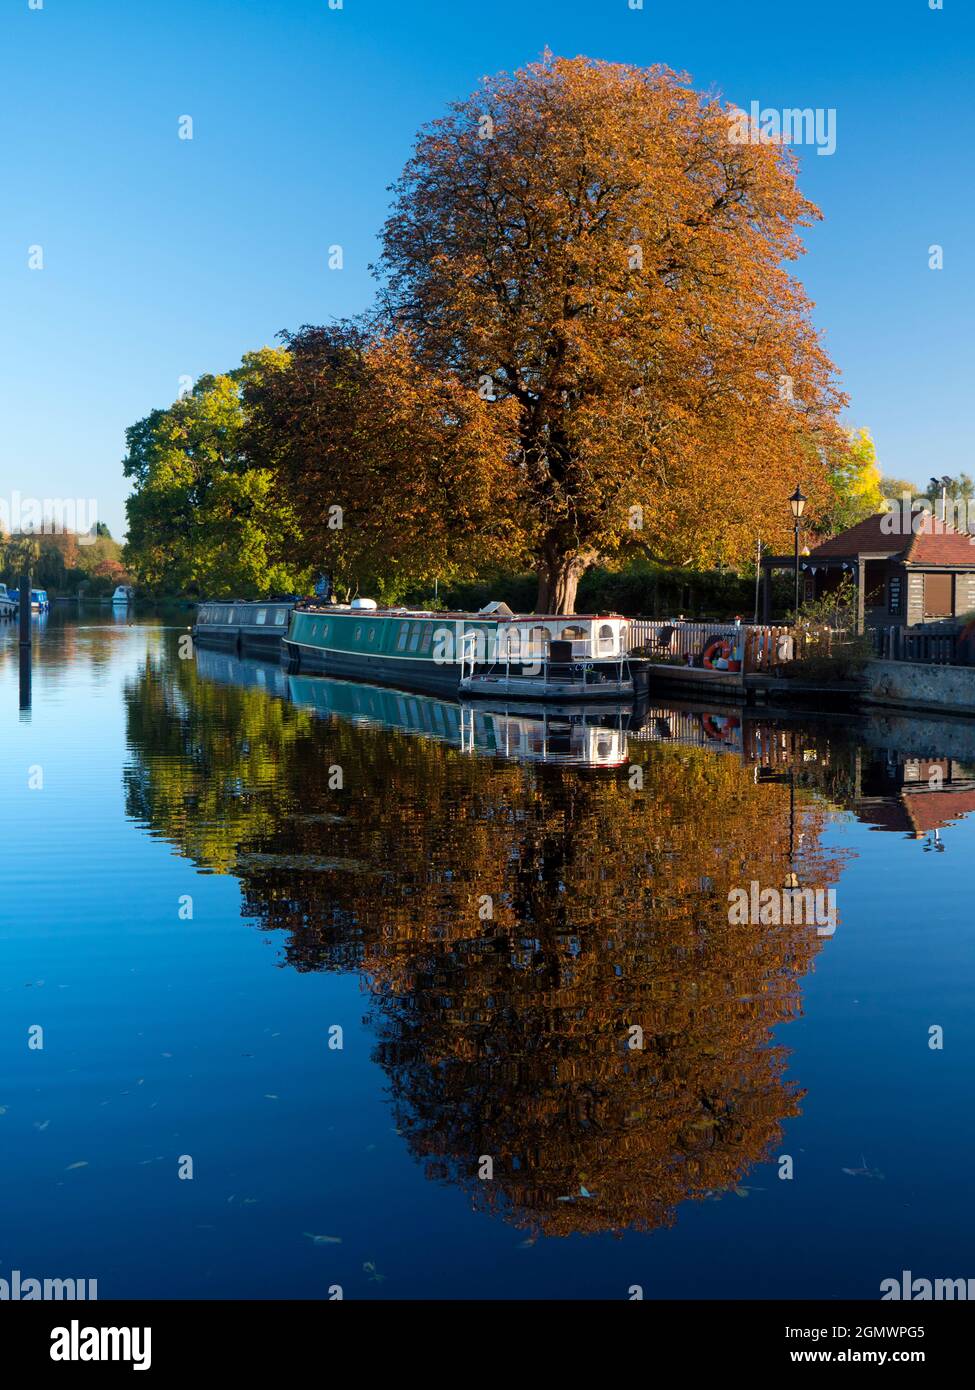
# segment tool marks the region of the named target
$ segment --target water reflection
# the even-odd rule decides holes
[[[483,710],[471,723],[457,705],[327,681],[286,681],[278,668],[206,656],[200,663],[148,659],[126,691],[131,765],[126,775],[127,811],[207,869],[239,877],[244,913],[281,938],[284,963],[298,970],[357,971],[368,988],[377,1062],[387,1075],[399,1133],[431,1178],[463,1185],[475,1205],[500,1210],[515,1224],[551,1234],[660,1226],[670,1221],[679,1202],[734,1187],[774,1146],[801,1099],[772,1030],[800,1012],[800,980],[823,943],[807,925],[728,927],[728,890],[752,880],[781,885],[798,837],[803,879],[828,887],[842,867],[820,847],[829,807],[803,789],[792,801],[784,784],[761,780],[740,756],[715,757],[707,747],[656,737],[661,713],[638,729],[602,728],[624,741],[590,767],[514,756],[502,737],[506,719],[523,738],[526,715]],[[491,1182],[480,1176],[485,1157],[494,1165]]]
[[[566,706],[525,702],[447,701],[408,691],[341,680],[287,674],[280,666],[201,648],[196,655],[198,673],[208,680],[258,688],[329,718],[333,716],[360,726],[398,730],[445,743],[471,754],[584,766],[619,766],[627,758],[627,729],[633,721],[632,704],[615,706],[604,703]]]

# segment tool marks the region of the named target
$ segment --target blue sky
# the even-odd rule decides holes
[[[4,0],[0,20],[0,207],[0,496],[92,497],[116,536],[124,530],[123,436],[126,425],[177,396],[180,377],[235,366],[243,351],[271,342],[279,329],[360,312],[375,294],[369,273],[391,183],[407,157],[415,130],[488,73],[517,67],[543,51],[687,69],[699,88],[716,88],[741,106],[836,108],[837,150],[827,158],[802,148],[801,186],[827,219],[809,233],[799,273],[816,304],[815,317],[851,398],[848,421],[873,430],[885,472],[923,482],[933,472],[975,471],[972,458],[971,241],[975,199],[969,165],[974,120],[969,99],[975,28],[968,0],[948,0],[935,12],[926,0],[829,0],[773,6],[714,0],[643,0],[511,0],[346,0],[339,11],[323,0],[50,0],[30,11],[27,0]],[[337,242],[345,249],[345,269],[328,271],[328,247]],[[43,246],[44,270],[28,270],[28,247]],[[944,270],[928,269],[930,245],[944,246]],[[194,140],[177,139],[182,115],[194,118]]]

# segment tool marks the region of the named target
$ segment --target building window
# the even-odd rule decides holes
[[[946,617],[953,615],[953,575],[929,573],[924,575],[924,617]]]

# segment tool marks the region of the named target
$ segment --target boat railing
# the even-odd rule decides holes
[[[630,673],[629,654],[622,649],[614,662],[596,658],[576,659],[570,662],[553,662],[548,648],[544,652],[533,654],[527,669],[520,669],[519,674],[537,680],[539,687],[543,690],[551,685],[565,685],[567,681],[578,684],[583,691],[602,684],[602,675],[609,668],[615,668],[620,685]],[[467,632],[460,636],[460,680],[462,684],[474,677],[477,660],[477,633]],[[505,681],[511,681],[512,648],[510,644],[505,644],[503,668]],[[487,675],[496,672],[500,675],[502,662],[496,659]],[[524,668],[526,664],[516,653],[515,660],[518,668]],[[581,680],[572,680],[575,672],[581,673]]]

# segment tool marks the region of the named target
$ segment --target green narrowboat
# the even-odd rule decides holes
[[[302,601],[295,606],[282,648],[291,670],[383,683],[403,688],[482,697],[569,700],[630,699],[634,693],[634,678],[628,657],[628,620],[617,615],[515,615],[504,604],[494,603],[478,613],[429,611],[403,608],[379,609],[373,600],[358,599],[347,605]]]
[[[193,640],[198,644],[228,651],[280,659],[282,640],[287,631],[288,621],[295,602],[290,600],[239,601],[207,601],[200,604],[193,629]]]

